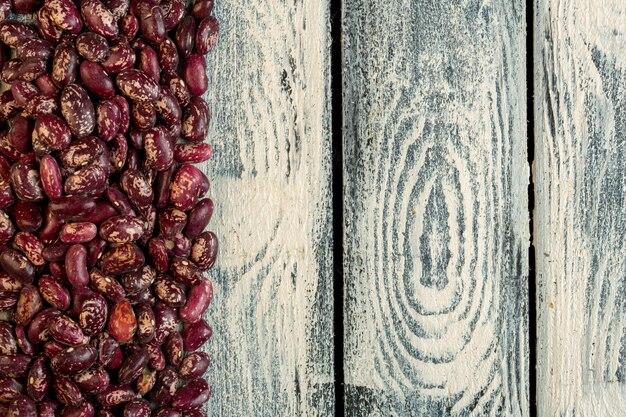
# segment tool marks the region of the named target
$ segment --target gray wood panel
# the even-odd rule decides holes
[[[617,417],[626,415],[626,97],[626,3],[621,0],[535,0],[536,178],[536,199],[538,346],[538,415],[547,417],[556,416]]]
[[[526,150],[525,9],[523,0],[500,2],[464,1],[345,0],[343,14],[345,161],[345,364],[347,416],[529,416],[528,307],[527,285],[529,240],[527,198],[529,175]]]
[[[211,190],[216,205],[214,219],[211,225],[221,239],[220,258],[212,274],[215,285],[215,298],[208,315],[215,333],[207,348],[214,362],[207,376],[215,391],[208,407],[209,415],[230,417],[243,416],[334,416],[333,343],[332,244],[330,182],[331,166],[329,64],[329,21],[327,1],[306,0],[294,2],[277,1],[219,0],[216,5],[221,30],[219,44],[209,57],[210,93],[207,98],[214,113],[209,142],[215,145],[215,157],[204,168],[213,181]]]

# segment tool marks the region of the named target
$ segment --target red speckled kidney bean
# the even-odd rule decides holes
[[[17,47],[18,44],[23,42],[27,39],[37,37],[37,35],[31,27],[21,22],[13,20],[5,20],[0,23],[0,42],[11,47]]]
[[[61,314],[57,315],[54,315],[48,319],[48,331],[50,332],[50,336],[59,343],[66,345],[74,346],[82,344],[84,340],[84,335],[79,325],[67,315]]]
[[[174,151],[174,158],[176,162],[183,163],[201,163],[210,159],[213,153],[213,147],[208,144],[198,143],[196,144],[176,144]]]
[[[164,239],[158,238],[151,238],[148,243],[148,251],[151,262],[157,272],[166,272],[169,267],[169,261],[166,244]]]
[[[121,275],[121,282],[125,289],[127,295],[134,295],[141,292],[145,292],[152,284],[156,278],[156,271],[149,265],[144,265],[143,267],[125,274]]]
[[[70,84],[65,87],[61,96],[61,112],[73,135],[79,138],[89,135],[95,129],[95,110],[93,104],[85,90],[81,87],[75,84]]]
[[[177,391],[172,400],[172,406],[179,411],[187,411],[199,408],[201,406],[208,400],[211,395],[211,389],[208,384],[204,379],[200,378],[190,382],[179,389]]]
[[[115,74],[127,69],[131,68],[135,65],[136,57],[135,51],[131,48],[125,40],[118,40],[109,50],[106,59],[101,64],[105,71],[110,74]]]
[[[82,222],[78,223],[69,223],[64,225],[59,236],[62,242],[71,244],[76,243],[83,243],[91,241],[97,234],[98,230],[96,225],[92,223],[86,222]]]
[[[205,280],[192,287],[186,302],[184,306],[179,310],[179,315],[182,320],[187,323],[195,323],[199,321],[208,307],[211,301],[213,293],[211,281]]]
[[[52,79],[59,88],[63,88],[69,84],[75,82],[78,72],[78,54],[73,44],[69,41],[65,41],[56,47],[53,60],[52,69]]]
[[[206,64],[204,57],[197,53],[193,53],[185,59],[182,75],[185,81],[191,94],[197,96],[201,95],[208,89],[208,82]]]
[[[14,378],[5,378],[0,380],[0,403],[6,404],[12,402],[24,392],[24,386]]]
[[[198,321],[185,327],[181,333],[183,337],[185,350],[191,352],[196,350],[206,342],[212,335],[212,330],[210,326],[203,320]]]
[[[81,373],[75,376],[74,380],[80,390],[90,394],[96,394],[105,390],[109,385],[110,381],[110,377],[107,371],[101,368],[92,368]]]
[[[200,54],[205,54],[212,50],[217,43],[219,30],[219,24],[217,20],[214,16],[206,16],[198,25],[195,40],[195,51]]]
[[[92,294],[84,300],[81,306],[80,313],[78,318],[79,324],[83,330],[84,334],[89,336],[94,335],[102,331],[106,323],[106,319],[108,310],[108,306],[105,299],[99,294]]]
[[[182,19],[176,31],[175,38],[176,43],[179,51],[181,55],[185,58],[189,56],[192,52],[195,44],[195,38],[196,26],[195,19],[191,16],[187,16]]]
[[[178,101],[181,107],[186,107],[189,103],[191,97],[189,89],[185,80],[178,76],[169,74],[165,74],[161,77],[163,78],[163,83],[172,93]]]
[[[144,207],[152,202],[153,198],[153,191],[149,183],[145,177],[140,171],[133,169],[127,169],[120,178],[120,185],[122,189],[134,204],[139,207]]]
[[[185,290],[181,284],[171,279],[169,279],[164,276],[161,278],[156,280],[154,284],[154,288],[156,296],[165,303],[173,307],[180,307],[185,304],[186,300]]]
[[[134,128],[138,129],[140,131],[144,131],[151,128],[155,126],[156,120],[156,111],[153,103],[149,102],[141,101],[136,101],[132,104],[131,115],[131,119]]]
[[[115,95],[115,86],[112,80],[104,70],[101,65],[96,62],[84,61],[80,65],[79,70],[82,82],[88,90],[99,98],[110,99]]]
[[[136,17],[132,15],[126,15],[120,19],[120,28],[121,34],[130,40],[135,37],[139,29],[139,23]]]
[[[160,73],[161,69],[159,66],[159,60],[158,56],[156,52],[152,47],[148,46],[144,46],[139,50],[138,55],[138,68],[152,78],[156,82],[158,83],[160,79]]]
[[[16,196],[21,200],[31,202],[37,202],[42,201],[45,197],[42,186],[39,172],[34,165],[31,164],[18,162],[12,165],[11,170],[11,179]]]
[[[208,106],[202,98],[198,97],[192,97],[188,107],[185,112],[182,122],[181,131],[184,138],[193,142],[199,142],[203,141],[209,128],[210,118],[210,111]]]
[[[63,30],[55,25],[50,17],[50,13],[47,8],[43,7],[37,11],[37,28],[42,37],[45,39],[56,43],[60,41],[63,35]]]
[[[218,251],[218,240],[216,235],[212,232],[205,232],[194,239],[191,249],[190,259],[200,268],[204,270],[210,269],[214,264],[216,260]]]
[[[202,281],[203,279],[202,273],[198,267],[197,267],[188,260],[184,259],[176,258],[171,261],[169,272],[176,280],[187,286],[191,286],[196,285]]]
[[[168,337],[165,342],[164,347],[165,356],[169,364],[177,368],[181,365],[181,362],[183,358],[183,340],[181,335],[177,332],[172,332]]]
[[[157,101],[159,94],[159,89],[158,85],[149,75],[142,71],[137,69],[129,69],[122,72],[117,76],[116,81],[118,87],[125,96],[133,100],[144,101]]]
[[[136,380],[141,374],[144,368],[148,363],[150,357],[148,352],[144,349],[140,349],[126,358],[122,364],[118,372],[118,380],[120,384],[128,384]]]
[[[44,73],[38,77],[35,81],[36,86],[37,86],[41,93],[47,96],[55,97],[59,91],[58,87],[55,85],[51,76],[49,73]]]
[[[159,171],[163,171],[169,169],[172,165],[174,161],[174,154],[169,136],[169,134],[161,126],[156,128],[147,130],[143,135],[146,160],[147,165]]]
[[[43,266],[45,263],[42,254],[44,247],[43,243],[34,235],[26,232],[18,232],[15,236],[13,242],[13,246],[25,255],[34,266]]]
[[[123,404],[128,402],[136,398],[136,392],[130,386],[126,385],[109,385],[104,391],[96,395],[97,401],[104,407],[108,408]]]
[[[171,39],[167,38],[158,45],[158,51],[159,63],[163,71],[167,73],[175,73],[178,67],[179,63],[179,56],[177,48],[175,43]]]
[[[38,284],[40,292],[45,301],[53,307],[62,310],[68,309],[70,305],[70,293],[62,284],[51,276],[46,274],[41,276],[39,279]]]
[[[210,359],[209,355],[205,352],[192,352],[185,357],[182,362],[179,369],[179,373],[180,377],[184,379],[189,381],[198,378],[202,377],[205,372],[207,371],[210,365]]]
[[[82,346],[71,347],[64,350],[53,357],[50,363],[51,368],[54,374],[70,376],[74,376],[88,369],[96,362],[97,356],[97,351],[92,347],[88,345],[80,345]]]
[[[154,341],[160,344],[164,342],[167,337],[172,331],[176,331],[180,322],[175,309],[162,302],[156,302],[154,306],[155,320],[155,337]]]
[[[142,235],[144,231],[143,222],[138,218],[130,216],[115,216],[105,221],[100,228],[100,236],[107,241],[114,243],[124,243],[138,240]]]
[[[199,201],[190,212],[188,216],[188,220],[184,230],[185,235],[190,238],[195,238],[204,230],[210,221],[213,213],[214,206],[213,202],[210,198],[206,198]]]
[[[81,0],[81,13],[86,26],[93,32],[110,39],[117,37],[119,30],[115,19],[111,11],[107,9],[103,3],[98,0]]]
[[[15,250],[5,249],[0,255],[0,264],[6,273],[18,280],[23,284],[27,285],[33,283],[36,273],[34,265],[24,256]]]
[[[163,19],[163,13],[160,7],[155,5],[148,5],[147,3],[143,3],[140,7],[139,14],[139,20],[140,28],[145,39],[152,44],[158,44],[165,39],[166,31]]]
[[[36,404],[30,397],[23,395],[19,395],[9,406],[7,413],[7,417],[38,417]]]
[[[43,302],[41,295],[36,287],[32,285],[26,285],[21,289],[20,294],[14,315],[14,319],[18,324],[27,325],[31,322],[32,318],[43,308]]]
[[[158,373],[155,386],[152,392],[152,400],[160,405],[170,404],[176,392],[178,383],[178,375],[173,367],[168,366]]]
[[[141,400],[137,399],[130,402],[124,407],[123,416],[126,417],[151,417],[151,410],[150,403],[145,400]]]
[[[109,48],[107,41],[102,35],[91,32],[83,32],[76,39],[76,49],[79,54],[88,61],[97,62],[101,62],[106,58]]]
[[[65,266],[68,279],[73,286],[86,286],[89,282],[89,275],[87,267],[87,249],[82,245],[78,244],[74,244],[67,251],[65,259]]]
[[[93,268],[90,274],[90,279],[92,288],[114,302],[118,302],[123,300],[126,294],[121,284],[114,278],[104,274],[96,268]]]
[[[64,407],[61,411],[61,417],[94,417],[95,413],[95,409],[93,404],[87,401],[85,401],[76,407],[69,406]]]
[[[56,397],[60,403],[71,406],[78,407],[83,400],[83,397],[79,389],[75,383],[69,378],[61,375],[56,375],[53,380],[53,387],[56,394]]]
[[[214,4],[214,0],[194,0],[192,5],[191,12],[192,16],[197,19],[200,20],[209,16],[213,10]]]
[[[64,30],[74,33],[79,33],[82,28],[82,21],[79,10],[71,0],[47,0],[45,6],[49,13],[49,17],[55,25]]]
[[[141,249],[136,245],[132,243],[125,243],[123,244],[112,248],[103,255],[99,263],[103,272],[107,274],[118,275],[137,269],[145,264],[145,258]]]

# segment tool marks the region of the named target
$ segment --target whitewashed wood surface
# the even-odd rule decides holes
[[[215,284],[215,296],[207,318],[213,326],[214,335],[207,348],[214,360],[207,376],[215,391],[207,410],[212,416],[334,416],[332,253],[331,178],[329,25],[328,2],[315,0],[289,1],[221,0],[216,3],[216,14],[221,24],[219,46],[209,55],[210,92],[207,98],[213,111],[212,127],[208,141],[215,145],[215,158],[207,164],[205,172],[212,178],[212,194],[216,203],[214,219],[210,226],[221,239],[219,262],[211,274]]]
[[[538,416],[626,417],[626,81],[626,3],[622,0],[536,0],[535,29],[536,208],[535,217],[537,242],[538,376]]]
[[[526,149],[525,8],[523,0],[499,2],[467,1],[344,0],[343,42],[344,58],[345,257],[345,342],[346,416],[529,416],[528,264],[529,226],[527,191],[529,172]]]

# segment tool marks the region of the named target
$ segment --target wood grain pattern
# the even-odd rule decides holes
[[[218,47],[209,55],[210,93],[207,99],[215,113],[208,141],[216,146],[216,157],[206,165],[217,209],[212,225],[221,240],[220,256],[217,268],[212,271],[216,295],[207,317],[213,325],[214,335],[207,348],[213,359],[212,369],[207,375],[215,390],[208,407],[209,416],[329,416],[334,414],[333,349],[332,240],[330,194],[331,153],[330,149],[329,32],[328,2],[312,0],[296,1],[220,0],[216,5],[221,26]]]
[[[538,344],[538,410],[540,416],[618,417],[626,415],[626,77],[626,3],[620,0],[536,0],[535,34],[536,148],[536,200]]]
[[[470,0],[435,1],[381,0],[344,1],[344,27],[345,212],[345,363],[347,416],[525,416],[529,415],[527,278],[529,237],[527,201],[529,170],[526,157],[525,10],[523,1],[489,2]]]

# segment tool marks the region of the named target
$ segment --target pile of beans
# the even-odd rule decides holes
[[[212,392],[203,375],[209,366],[209,355],[197,350],[212,336],[211,326],[202,318],[212,298],[212,283],[203,275],[215,262],[218,244],[215,234],[204,231],[213,213],[213,201],[204,197],[210,187],[207,177],[194,165],[209,160],[213,148],[205,142],[211,111],[201,96],[207,89],[205,56],[217,42],[218,22],[212,15],[213,0],[0,0],[0,79],[9,86],[0,96],[0,416],[129,417],[205,417],[201,408]],[[15,14],[31,15],[14,19]]]

